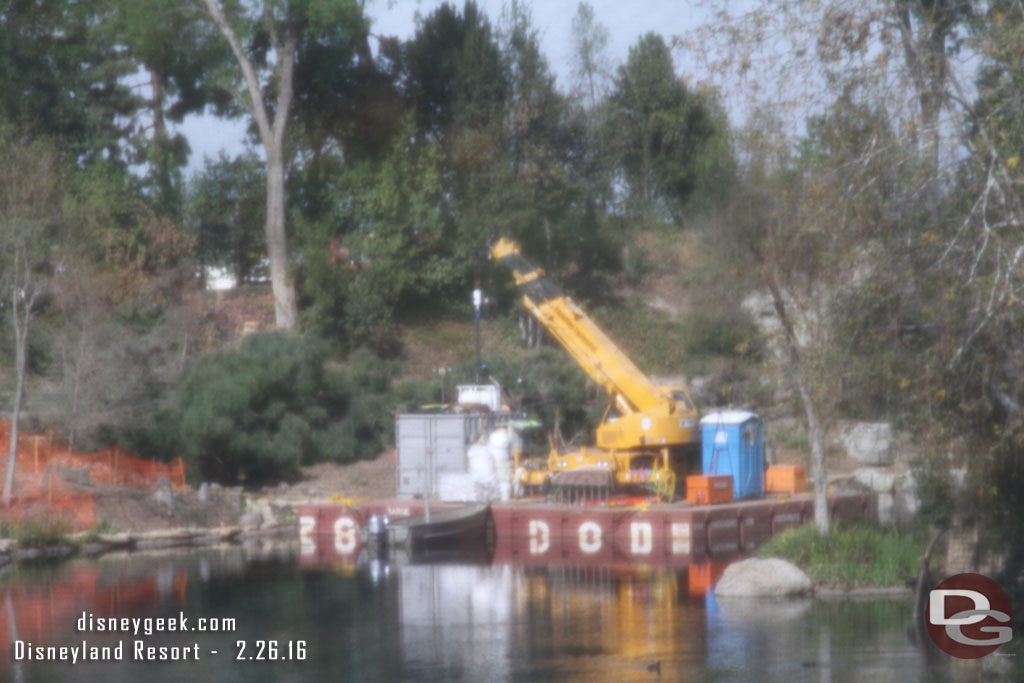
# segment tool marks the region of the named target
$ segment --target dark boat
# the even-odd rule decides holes
[[[426,514],[420,514],[389,521],[387,528],[388,543],[393,547],[404,548],[412,552],[416,552],[486,545],[487,533],[490,517],[490,504],[474,504],[455,508],[431,511],[428,522]]]

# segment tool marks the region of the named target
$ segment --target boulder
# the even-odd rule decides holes
[[[893,474],[870,467],[863,467],[855,470],[852,474],[853,480],[872,492],[879,493],[892,493],[894,489],[896,478]]]
[[[733,563],[727,567],[715,589],[715,596],[720,597],[784,597],[806,595],[812,591],[812,581],[800,568],[785,560],[778,558],[752,558]]]
[[[251,509],[243,514],[239,519],[239,523],[242,528],[246,530],[255,530],[260,528],[263,521],[263,516],[259,510]]]
[[[906,471],[897,481],[894,495],[895,513],[897,520],[903,522],[910,521],[918,512],[921,502],[918,494],[917,483],[913,471]]]
[[[151,495],[156,504],[166,507],[169,513],[174,507],[174,495],[170,488],[159,488]]]
[[[897,521],[897,511],[894,493],[876,493],[875,495],[877,506],[876,512],[878,523],[885,525],[891,525]]]
[[[868,465],[891,465],[895,458],[895,450],[893,446],[893,436],[890,424],[885,422],[872,423],[868,422],[850,422],[840,427],[839,441],[848,456]]]

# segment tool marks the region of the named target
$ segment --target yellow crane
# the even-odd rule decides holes
[[[655,493],[664,500],[673,498],[677,479],[700,472],[698,413],[685,385],[659,386],[638,368],[576,304],[521,255],[519,245],[506,238],[501,238],[491,246],[492,258],[510,269],[527,309],[611,398],[609,408],[597,429],[596,446],[563,451],[553,446],[545,470],[517,471],[517,484],[529,486],[548,484],[576,499],[602,496],[602,491]]]

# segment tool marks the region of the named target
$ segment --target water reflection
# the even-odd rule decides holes
[[[105,681],[144,677],[147,683],[188,680],[255,681],[544,681],[679,681],[760,680],[832,682],[954,680],[948,659],[929,662],[908,638],[910,604],[899,601],[827,604],[808,601],[757,603],[717,600],[709,590],[723,567],[707,564],[686,567],[608,566],[528,566],[479,562],[415,563],[404,557],[300,569],[294,545],[220,549],[189,553],[141,554],[77,561],[54,568],[8,570],[0,589],[0,629],[7,642],[14,638],[55,645],[72,644],[84,636],[74,628],[80,612],[119,617],[173,615],[233,617],[238,630],[222,634],[160,634],[146,639],[152,645],[197,641],[204,653],[199,662],[90,662],[78,664],[12,661],[10,648],[0,654],[0,681]],[[304,661],[238,661],[233,643],[239,639],[306,643]],[[987,665],[985,679],[1019,680],[1004,662]],[[99,646],[121,636],[84,634]]]

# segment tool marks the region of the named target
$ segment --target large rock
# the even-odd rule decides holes
[[[894,495],[895,513],[897,521],[908,522],[917,514],[921,504],[916,481],[913,471],[906,471],[897,481]]]
[[[715,595],[721,597],[783,597],[805,595],[810,593],[812,589],[811,579],[799,568],[786,560],[775,558],[764,559],[752,558],[734,563],[727,567],[716,587]]]
[[[893,446],[893,436],[890,424],[885,422],[872,423],[868,422],[852,422],[844,424],[840,429],[839,441],[849,457],[868,465],[891,465],[895,458],[895,450]]]
[[[863,467],[855,470],[851,475],[853,480],[869,490],[876,493],[892,493],[896,482],[896,476],[890,473],[869,467]]]
[[[882,524],[891,524],[897,521],[898,513],[895,496],[897,483],[899,479],[897,475],[874,467],[863,467],[855,470],[851,476],[852,480],[875,494],[877,520]]]

